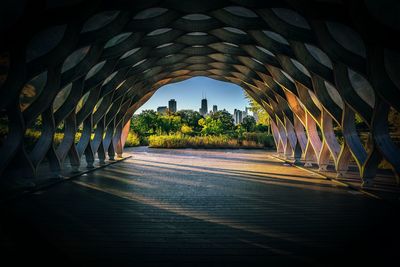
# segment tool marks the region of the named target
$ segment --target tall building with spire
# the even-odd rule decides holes
[[[171,99],[170,101],[169,99],[168,105],[169,111],[172,112],[176,112],[177,110],[177,103],[175,99]]]
[[[200,114],[204,116],[205,115],[207,114],[208,110],[208,103],[206,98],[203,98],[201,101],[201,108],[199,110]]]

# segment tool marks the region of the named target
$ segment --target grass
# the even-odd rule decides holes
[[[245,139],[241,140],[232,138],[226,135],[214,136],[191,136],[180,134],[176,134],[172,135],[160,135],[158,136],[154,135],[149,137],[149,147],[158,148],[255,148],[274,147],[269,145],[274,143],[272,139],[272,143],[268,142],[259,142],[256,140]],[[265,140],[264,141],[268,138],[264,136]],[[269,144],[267,146],[264,144]]]
[[[272,148],[275,146],[274,140],[272,135],[266,133],[254,132],[248,132],[244,133],[244,138],[243,142],[248,141],[253,141],[257,143],[257,144],[261,144],[265,147]]]

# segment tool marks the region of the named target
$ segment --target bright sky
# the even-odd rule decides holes
[[[219,110],[225,109],[231,113],[236,109],[244,110],[246,106],[249,107],[249,102],[245,97],[243,89],[237,85],[212,79],[205,77],[196,77],[177,83],[166,85],[162,87],[140,108],[134,114],[139,114],[142,110],[151,109],[156,110],[158,106],[168,106],[168,101],[174,98],[177,102],[177,110],[186,109],[191,109],[197,111],[199,111],[201,104],[202,95],[205,95],[208,100],[208,110],[212,110],[212,105],[217,105]]]

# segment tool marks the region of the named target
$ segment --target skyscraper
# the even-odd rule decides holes
[[[169,111],[172,112],[176,112],[177,110],[177,101],[176,103],[175,99],[171,99],[171,101],[170,99],[168,103]]]
[[[234,112],[233,116],[235,124],[236,125],[242,123],[243,119],[243,114],[241,110],[235,109]]]
[[[213,105],[213,113],[216,113],[218,110],[217,105]]]
[[[207,99],[205,98],[201,100],[201,107],[199,111],[202,116],[203,114],[203,116],[207,114],[208,110],[208,106]]]
[[[239,110],[238,113],[238,123],[242,123],[243,121],[242,111]]]
[[[160,106],[157,108],[157,112],[160,113],[166,113],[167,111],[167,106]]]
[[[247,107],[245,107],[245,111],[243,111],[243,118],[250,115],[249,112],[249,108]]]

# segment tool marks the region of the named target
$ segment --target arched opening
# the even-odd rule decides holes
[[[238,85],[205,77],[195,77],[183,81],[166,85],[158,89],[149,100],[136,110],[130,123],[130,129],[125,147],[130,146],[147,145],[151,147],[178,148],[201,148],[273,148],[273,139],[269,129],[269,121],[268,114]]]

